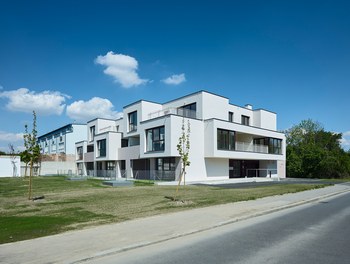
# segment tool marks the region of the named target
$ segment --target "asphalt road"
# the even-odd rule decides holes
[[[161,243],[95,259],[87,263],[102,263],[106,264],[113,263],[157,263],[161,264],[170,263],[246,263],[252,264],[259,263],[293,263],[297,264],[314,263],[320,264],[327,263],[349,263],[350,257],[350,194],[345,194],[334,198],[292,208],[228,225]]]
[[[330,181],[325,180],[315,179],[307,179],[299,178],[301,179],[293,178],[285,178],[287,179],[282,179],[279,181],[259,182],[234,183],[214,184],[209,184],[211,183],[205,184],[206,183],[196,184],[199,185],[203,185],[215,187],[226,188],[251,188],[258,187],[275,185],[284,184],[333,184],[336,182],[329,180]],[[343,183],[337,183],[340,184],[348,184],[345,182]]]

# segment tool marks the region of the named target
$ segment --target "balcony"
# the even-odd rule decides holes
[[[184,116],[182,117],[196,118],[196,111],[192,110],[185,109],[181,108],[166,108],[168,109],[161,110],[148,114],[148,119],[152,119],[160,117],[171,114],[175,115]]]
[[[88,153],[84,153],[84,161],[87,162],[93,162],[94,160],[94,152],[86,152]]]

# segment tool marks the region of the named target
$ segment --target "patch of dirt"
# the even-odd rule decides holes
[[[189,200],[179,200],[171,202],[172,205],[177,206],[184,206],[193,205],[194,203],[193,201]]]

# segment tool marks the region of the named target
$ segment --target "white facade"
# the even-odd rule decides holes
[[[155,103],[142,100],[123,107],[123,118],[117,120],[95,119],[87,123],[87,140],[76,142],[76,158],[77,168],[80,174],[84,175],[143,178],[147,178],[159,180],[176,180],[179,174],[181,164],[177,148],[178,141],[181,134],[182,122],[190,123],[190,160],[191,164],[187,169],[186,181],[196,181],[212,179],[224,179],[242,177],[285,177],[285,134],[276,131],[277,123],[276,113],[261,109],[253,110],[251,105],[241,107],[228,103],[230,99],[204,91],[200,91],[163,104]]]
[[[85,140],[87,135],[86,132],[86,124],[69,124],[50,132],[38,137],[38,143],[41,149],[41,153],[49,155],[54,154],[60,154],[75,155],[75,143],[82,140]]]
[[[0,177],[17,177],[21,176],[21,163],[20,156],[0,156]]]

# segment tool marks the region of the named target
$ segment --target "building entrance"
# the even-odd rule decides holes
[[[236,160],[230,159],[229,162],[229,178],[239,178],[248,177],[252,177],[255,175],[249,175],[251,169],[258,169],[259,167],[259,161],[257,160]]]

